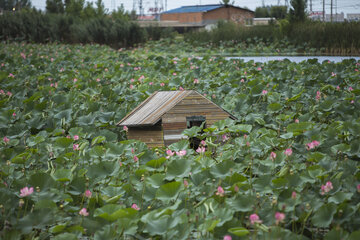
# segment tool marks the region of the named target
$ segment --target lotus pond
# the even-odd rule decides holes
[[[63,45],[1,44],[0,52],[0,238],[5,239],[257,239],[360,239],[360,62],[353,59],[340,62],[310,60],[296,63],[287,60],[256,63],[203,55],[199,58],[190,52],[187,56],[176,53],[160,53],[147,49],[118,50],[96,45]],[[148,149],[144,143],[126,139],[125,130],[116,126],[117,122],[155,90],[194,89],[235,115],[239,119],[222,121],[203,130],[194,127],[183,132],[188,136],[203,139],[201,149],[191,149],[187,140],[183,140],[164,149]]]

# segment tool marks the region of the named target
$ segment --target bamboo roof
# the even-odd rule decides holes
[[[123,118],[117,125],[122,126],[134,127],[147,126],[151,126],[156,124],[161,118],[164,114],[170,110],[177,104],[191,93],[195,92],[200,95],[202,95],[192,90],[186,90],[184,91],[156,91],[145,100],[132,111]],[[236,119],[234,116],[229,113],[231,118]]]

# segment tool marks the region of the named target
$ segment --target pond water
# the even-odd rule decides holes
[[[263,63],[271,61],[280,61],[286,59],[290,60],[290,61],[298,63],[310,59],[318,59],[319,64],[320,63],[324,61],[341,62],[346,59],[355,59],[356,61],[360,61],[360,57],[344,56],[255,56],[237,57],[233,56],[235,57],[226,57],[226,59],[240,59],[245,61],[246,62],[253,60],[255,62],[259,62]]]

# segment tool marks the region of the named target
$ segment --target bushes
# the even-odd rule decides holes
[[[156,28],[151,29],[151,31],[141,28],[135,23],[126,18],[117,17],[113,17],[106,15],[89,18],[82,18],[75,16],[60,14],[43,13],[35,10],[28,10],[14,13],[6,13],[0,17],[0,40],[4,41],[23,41],[41,43],[58,41],[66,43],[93,43],[106,44],[116,48],[123,47],[128,47],[146,41],[148,38],[157,39],[164,36],[170,36],[169,32]]]

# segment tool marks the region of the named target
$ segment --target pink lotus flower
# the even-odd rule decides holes
[[[152,84],[153,86],[153,82],[149,82],[150,87]]]
[[[336,75],[336,73],[332,72],[331,75],[333,77],[337,76]]]
[[[145,77],[144,75],[141,75],[138,80],[139,81],[143,80]]]
[[[24,53],[20,53],[21,57],[25,60],[26,58],[26,54]]]
[[[96,82],[100,82],[101,81],[99,77],[98,79],[97,77]]]
[[[27,187],[25,187],[21,189],[20,192],[20,197],[25,197],[31,195],[33,193],[34,189],[33,187],[29,188]]]
[[[180,91],[184,91],[184,88],[180,86],[179,89]]]
[[[139,210],[141,209],[136,205],[138,204],[133,203],[135,204],[132,204],[131,208],[132,208],[138,211]]]
[[[263,69],[260,67],[258,67],[257,70],[261,71]]]
[[[337,85],[336,90],[340,90],[340,87],[338,86]]]
[[[284,154],[287,156],[291,156],[292,154],[292,150],[293,149],[289,148],[285,150]]]
[[[232,240],[232,237],[229,235],[225,235],[223,238],[223,240]]]
[[[52,61],[50,62],[54,62],[54,58],[49,59]]]
[[[195,151],[199,153],[204,153],[206,151],[205,147],[198,147],[199,148]]]
[[[360,193],[360,183],[359,185],[358,183],[357,188],[358,193]]]
[[[196,77],[194,80],[194,84],[198,84],[199,82],[199,81]]]
[[[267,90],[263,90],[262,93],[262,95],[265,95],[269,92]]]
[[[79,145],[80,144],[73,144],[73,150],[76,151],[80,150]]]
[[[220,186],[218,186],[216,194],[217,195],[221,197],[223,197],[225,193],[224,189]]]
[[[76,78],[74,78],[73,81],[75,83],[79,80]]]
[[[355,68],[355,72],[358,72],[360,70],[356,69]]]
[[[177,64],[177,61],[173,61],[174,64]]]
[[[139,158],[135,155],[133,158],[134,162],[138,162]]]
[[[172,75],[175,76],[178,74],[174,72]]]
[[[6,94],[10,97],[12,96],[12,94],[9,90]]]
[[[257,214],[253,213],[255,214],[251,214],[249,218],[252,225],[256,223],[262,223],[262,222]]]
[[[298,194],[294,191],[293,190],[291,197],[292,199],[296,199],[297,195]]]
[[[136,80],[132,78],[131,80],[130,78],[130,82],[134,82]]]
[[[316,147],[321,143],[315,140],[311,142],[306,144],[306,145],[307,150],[310,150]]]
[[[230,139],[229,138],[225,133],[223,136],[222,134],[222,141],[225,142]]]
[[[82,208],[79,212],[80,215],[84,216],[88,216],[90,214],[88,213],[86,208]]]
[[[10,77],[14,78],[15,76],[11,73],[7,76]]]
[[[92,194],[92,193],[88,188],[85,192],[85,196],[88,198],[91,198]]]
[[[126,132],[128,132],[128,127],[127,126],[123,126],[123,130]]]
[[[74,135],[73,139],[75,140],[79,140],[79,136],[78,135]]]
[[[176,155],[182,157],[180,156],[185,156],[187,152],[185,151],[187,150],[181,150],[178,152],[176,152]]]
[[[133,89],[134,87],[135,86],[131,84],[130,87],[130,89]]]
[[[11,140],[5,136],[3,139],[4,142],[7,143]]]
[[[295,123],[299,123],[299,119],[295,119]]]
[[[165,86],[165,83],[160,83],[161,88],[162,87]]]
[[[350,86],[348,89],[348,91],[353,91],[353,88]]]
[[[316,96],[316,100],[320,100],[321,98],[321,92],[319,91],[317,91]]]
[[[167,155],[169,155],[165,158],[169,158],[175,154],[175,152],[172,152],[169,148],[166,152]]]
[[[271,152],[270,157],[270,158],[273,162],[275,160],[277,155],[276,154],[275,152]]]
[[[282,223],[285,218],[285,214],[283,213],[277,212],[275,213],[276,225],[278,225],[281,221]]]
[[[234,187],[234,191],[237,192],[239,192],[239,188],[236,184]]]
[[[183,183],[185,188],[188,187],[189,184],[187,180],[184,180]]]
[[[240,82],[243,83],[246,81],[243,79],[241,79]]]
[[[131,148],[131,153],[134,154],[135,153],[135,149],[133,148]]]
[[[200,143],[200,145],[205,146],[206,144],[206,143],[203,139]]]
[[[328,192],[332,190],[333,188],[332,182],[331,181],[327,181],[329,182],[326,182],[326,184],[321,186],[321,193],[319,194],[323,195]]]

